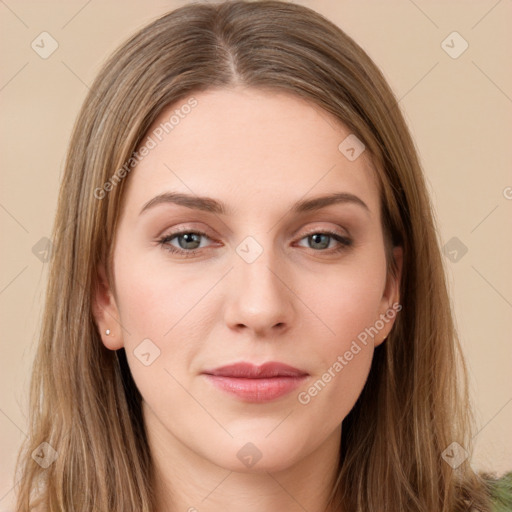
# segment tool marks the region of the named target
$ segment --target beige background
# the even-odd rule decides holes
[[[399,98],[419,150],[435,206],[442,244],[456,236],[468,249],[456,262],[445,258],[459,330],[469,367],[478,428],[473,467],[501,472],[512,468],[512,387],[511,383],[512,243],[511,217],[512,203],[512,143],[510,137],[512,113],[512,38],[511,33],[512,1],[446,1],[407,0],[380,2],[374,1],[296,0],[321,12],[355,38],[381,68]],[[0,272],[0,302],[2,319],[0,421],[0,511],[12,507],[13,470],[16,451],[25,435],[29,370],[41,317],[41,306],[48,266],[34,255],[31,248],[43,237],[49,236],[55,211],[59,183],[71,128],[87,89],[106,56],[130,34],[158,16],[187,1],[164,2],[76,0],[66,2],[6,0],[0,2],[2,54],[1,58],[0,95],[2,109],[0,210],[2,261]],[[58,50],[43,60],[30,45],[45,30],[58,42]],[[456,30],[470,46],[456,60],[446,53],[441,43]],[[453,53],[461,49],[463,42],[452,37],[447,40]]]

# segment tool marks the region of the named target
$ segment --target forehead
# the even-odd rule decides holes
[[[165,108],[145,135],[141,148],[146,147],[148,151],[139,151],[139,162],[131,173],[124,202],[139,208],[155,195],[168,191],[174,191],[216,197],[230,205],[234,211],[259,208],[273,209],[280,204],[288,204],[304,197],[335,192],[346,192],[356,194],[366,202],[372,211],[377,211],[379,201],[377,180],[369,155],[364,152],[351,162],[338,147],[351,134],[349,129],[330,114],[312,103],[292,94],[239,87],[230,89],[215,89],[193,94]]]

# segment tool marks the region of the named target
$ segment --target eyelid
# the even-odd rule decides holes
[[[294,239],[300,235],[300,237],[296,240],[300,240],[310,235],[319,233],[330,234],[335,234],[344,238],[353,238],[347,228],[341,228],[338,226],[335,228],[328,227],[330,228],[315,226],[302,231],[301,230],[302,228],[297,229],[292,235]],[[164,235],[165,231],[156,238],[159,239],[189,233],[195,233],[205,237],[211,241],[218,242],[215,237],[208,233],[208,229],[198,228],[193,227],[193,223],[189,224],[186,223],[175,230]]]
[[[195,222],[178,222],[177,223],[167,227],[161,231],[161,233],[157,236],[168,236],[163,233],[172,234],[185,232],[200,231],[203,233],[208,234],[207,232],[211,231],[207,226],[206,228],[203,222]]]
[[[164,239],[173,239],[181,235],[188,234],[196,234],[207,239],[212,242],[219,242],[203,230],[199,229],[191,228],[183,228],[185,229],[180,229],[176,231],[172,231],[166,234],[165,232],[156,239],[160,241]],[[210,246],[204,247],[195,250],[201,250],[210,248]],[[192,250],[186,252],[192,252]]]
[[[335,228],[324,228],[316,226],[312,228],[308,229],[304,232],[302,232],[301,239],[306,236],[317,233],[335,234],[345,238],[352,238],[347,228],[343,228],[342,231],[339,227]],[[301,233],[299,229],[297,234]]]
[[[162,235],[157,241],[160,247],[167,251],[180,257],[189,258],[196,257],[198,254],[211,251],[215,248],[215,241],[218,245],[219,242],[201,230],[184,227],[176,231]],[[295,244],[315,234],[324,234],[335,240],[338,246],[327,250],[313,251],[318,253],[327,257],[341,253],[353,246],[353,240],[351,236],[342,234],[337,230],[332,228],[320,229],[322,228],[310,228],[301,235],[294,243]],[[170,240],[185,234],[195,234],[208,239],[214,243],[205,247],[201,247],[189,250],[181,249],[170,244]]]

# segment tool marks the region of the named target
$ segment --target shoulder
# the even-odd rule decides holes
[[[492,511],[495,512],[508,512],[512,510],[512,471],[498,478],[494,477],[487,477],[486,479],[489,489],[493,506]]]

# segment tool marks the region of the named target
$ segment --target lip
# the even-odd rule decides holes
[[[295,389],[308,377],[308,373],[283,363],[275,362],[268,362],[259,366],[246,362],[241,362],[202,372],[206,379],[219,389],[235,396],[243,401],[252,402],[267,402],[286,395]]]

